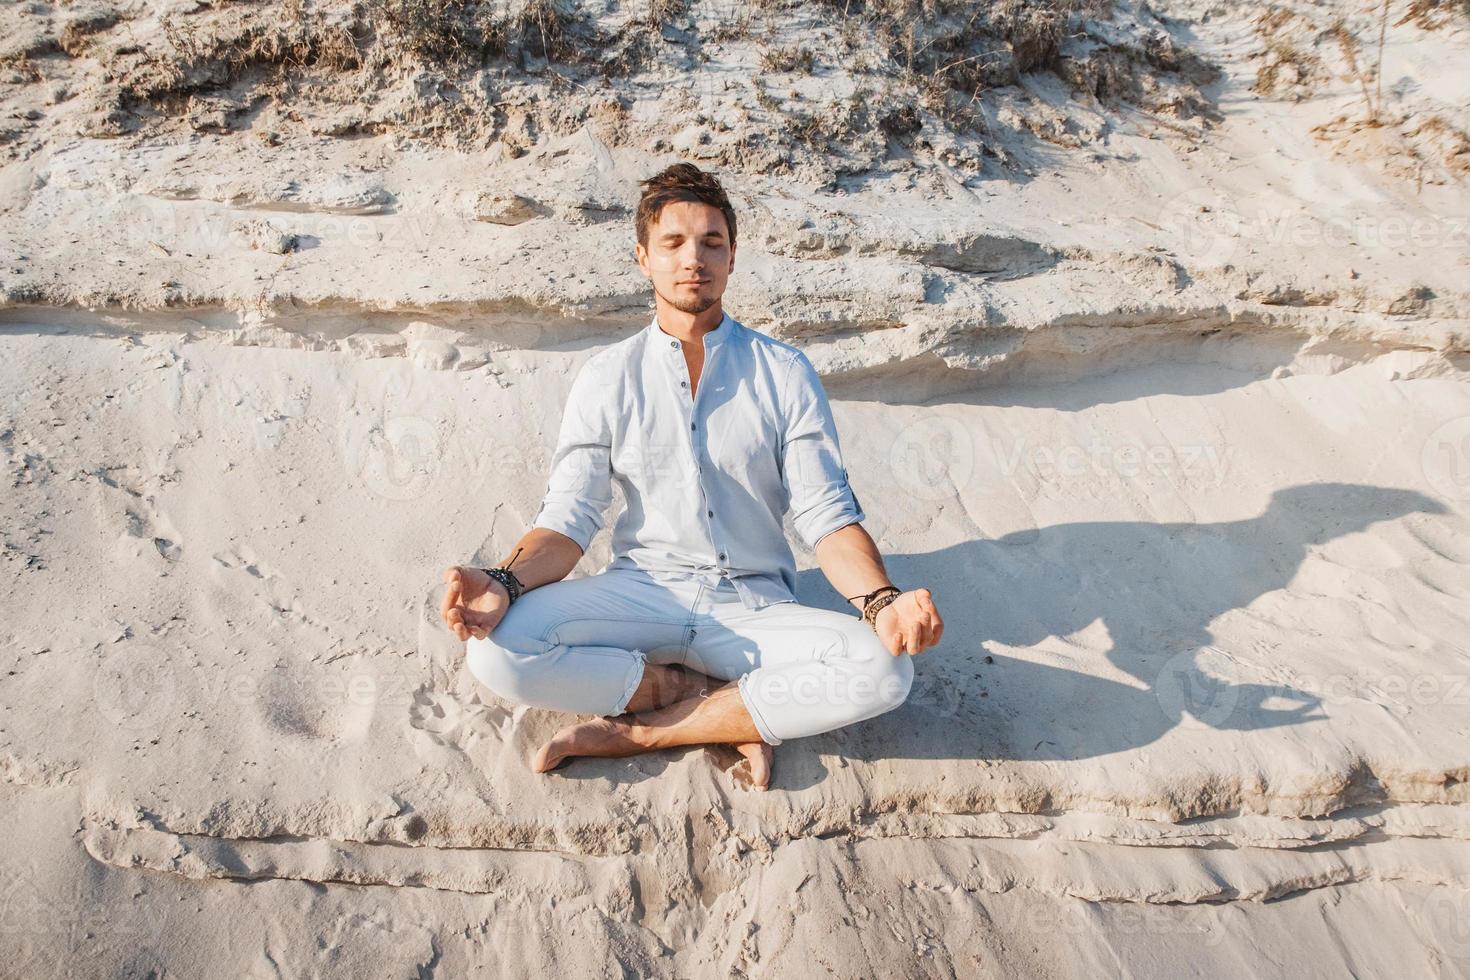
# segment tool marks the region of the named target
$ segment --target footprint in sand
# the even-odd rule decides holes
[[[502,743],[512,726],[512,711],[503,705],[486,703],[476,694],[465,695],[436,689],[426,685],[415,692],[409,711],[409,724],[412,729],[424,733],[433,743],[467,752],[486,737]]]
[[[144,490],[144,482],[134,468],[103,468],[93,471],[92,476],[107,489],[104,493],[108,496],[106,506],[120,509],[123,532],[118,539],[118,548],[127,555],[142,556],[153,550],[167,562],[177,562],[181,556],[180,535],[165,515],[158,510],[155,497]]]

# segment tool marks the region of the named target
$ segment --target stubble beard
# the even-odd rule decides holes
[[[699,314],[709,309],[719,301],[719,296],[708,296],[701,293],[690,299],[680,299],[667,296],[660,293],[659,295],[671,306],[679,311],[691,314]]]

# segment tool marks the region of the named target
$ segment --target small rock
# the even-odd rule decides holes
[[[1406,315],[1422,312],[1427,306],[1429,300],[1434,298],[1434,292],[1426,286],[1419,285],[1410,289],[1404,294],[1390,303],[1386,311],[1390,315]]]
[[[469,215],[476,220],[505,225],[515,225],[537,217],[539,213],[535,201],[520,195],[486,191],[480,191],[471,201],[468,208]]]
[[[296,251],[300,245],[297,235],[282,228],[267,220],[253,219],[237,223],[233,229],[234,234],[238,235],[249,248],[277,254],[285,254]]]

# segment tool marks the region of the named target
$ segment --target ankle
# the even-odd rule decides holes
[[[620,719],[621,735],[641,747],[648,749],[657,749],[665,747],[661,742],[661,736],[664,730],[661,726],[646,723],[638,714],[630,714]]]

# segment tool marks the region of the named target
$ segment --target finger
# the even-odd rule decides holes
[[[483,634],[488,634],[494,627],[496,623],[494,617],[490,614],[467,609],[464,614],[464,622],[473,634],[484,638]]]
[[[449,610],[457,603],[457,586],[454,569],[446,569],[443,575],[443,580],[448,584],[441,602],[440,614],[446,623]]]
[[[461,566],[453,566],[445,570],[443,578],[448,587],[447,592],[453,594],[457,597],[463,590],[464,580],[463,572]]]
[[[934,641],[934,636],[932,624],[926,619],[920,622],[918,632],[918,645],[917,650],[922,650],[932,645]]]

